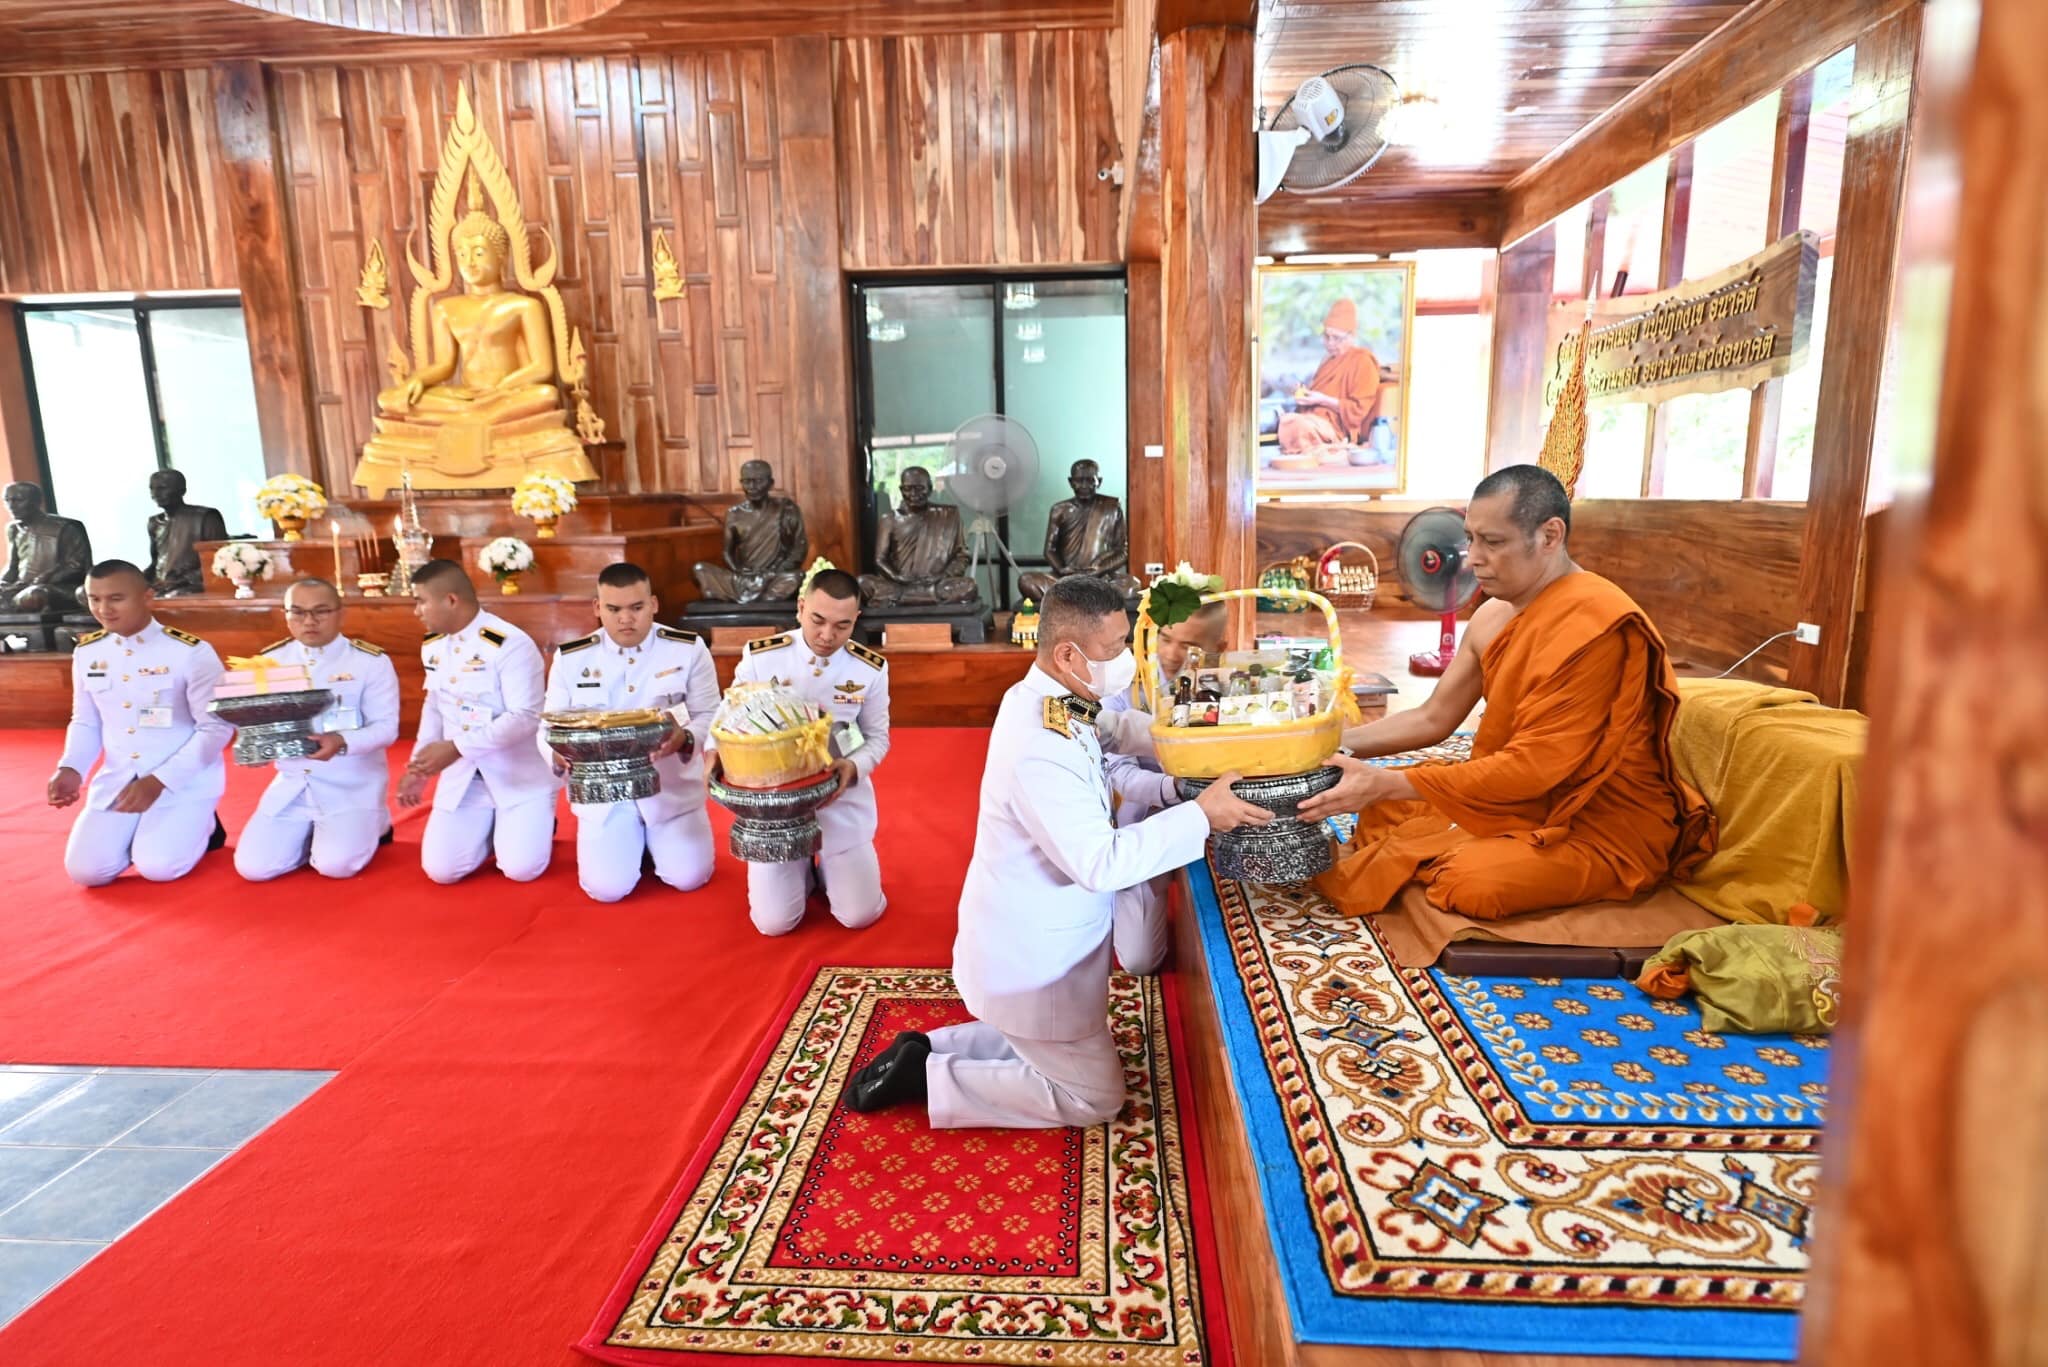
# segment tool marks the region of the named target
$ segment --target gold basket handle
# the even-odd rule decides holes
[[[1342,659],[1341,635],[1336,610],[1328,599],[1315,591],[1280,587],[1255,587],[1217,591],[1201,595],[1202,604],[1256,598],[1304,600],[1320,608],[1325,618],[1332,658]],[[1136,645],[1141,664],[1139,679],[1144,710],[1156,717],[1159,713],[1157,683],[1157,661],[1156,650],[1158,629],[1141,605],[1136,631]]]

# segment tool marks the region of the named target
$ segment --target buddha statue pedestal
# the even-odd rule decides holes
[[[984,644],[987,640],[993,614],[977,600],[972,603],[880,606],[863,608],[855,629],[857,636],[867,644],[880,646],[889,625],[893,623],[943,623],[950,626],[955,644]]]
[[[366,443],[351,481],[381,499],[399,486],[402,471],[432,471],[430,488],[492,490],[513,488],[529,473],[552,473],[577,482],[597,478],[576,434],[565,425],[565,412],[558,408],[493,423],[432,424],[398,416],[377,416],[377,434]]]

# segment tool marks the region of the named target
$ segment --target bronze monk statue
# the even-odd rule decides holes
[[[698,562],[691,567],[703,599],[711,601],[744,603],[796,599],[808,546],[803,514],[793,499],[773,495],[774,472],[766,461],[756,459],[742,464],[739,481],[746,500],[728,510],[724,530],[724,563]]]
[[[77,592],[92,561],[89,537],[83,522],[47,513],[42,489],[33,483],[19,482],[7,485],[3,495],[11,520],[7,529],[8,564],[0,576],[0,609],[28,612],[61,611],[78,607]]]
[[[925,468],[913,466],[904,470],[899,479],[900,508],[879,520],[873,558],[876,571],[859,577],[865,603],[876,607],[979,603],[976,581],[966,575],[969,560],[957,507],[931,504],[932,478]]]
[[[150,549],[149,584],[159,598],[204,593],[204,572],[196,547],[198,542],[226,540],[228,536],[221,513],[214,508],[184,503],[188,483],[182,472],[171,469],[156,471],[149,479],[150,495],[161,511],[147,520]]]
[[[1029,598],[1040,602],[1058,579],[1074,575],[1090,575],[1112,583],[1129,596],[1141,591],[1141,583],[1128,573],[1128,529],[1119,499],[1098,493],[1101,477],[1096,461],[1084,459],[1073,463],[1068,481],[1075,497],[1055,504],[1050,512],[1044,552],[1051,570],[1021,573],[1019,580],[1020,589]]]

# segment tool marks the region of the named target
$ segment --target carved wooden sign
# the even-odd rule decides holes
[[[1749,387],[1785,374],[1803,361],[1809,338],[1818,255],[1818,236],[1804,230],[1715,275],[1652,294],[1594,302],[1586,370],[1586,397],[1593,406],[1625,402],[1656,402],[1685,395]],[[1553,309],[1549,328],[1552,363],[1545,385],[1545,407],[1554,406],[1570,373],[1586,306],[1574,303]]]

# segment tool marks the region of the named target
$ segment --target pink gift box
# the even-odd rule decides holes
[[[214,697],[243,697],[265,694],[307,691],[314,687],[309,672],[304,666],[274,666],[263,669],[242,669],[227,671],[214,690]]]

